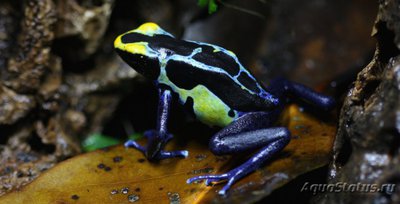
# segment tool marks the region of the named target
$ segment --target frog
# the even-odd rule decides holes
[[[300,99],[318,110],[329,111],[335,107],[335,100],[331,97],[317,92],[306,86],[281,77],[273,80],[266,86],[258,81],[251,72],[242,65],[236,55],[231,51],[219,46],[203,42],[178,39],[155,23],[147,22],[134,29],[119,35],[114,42],[114,47],[119,56],[131,67],[153,83],[158,90],[159,99],[158,104],[156,129],[147,131],[143,134],[147,139],[147,144],[143,146],[133,140],[128,140],[124,145],[128,148],[134,148],[142,152],[149,161],[157,161],[169,158],[180,157],[187,158],[189,153],[187,150],[165,151],[164,146],[174,137],[169,132],[167,127],[172,102],[176,99],[181,104],[201,122],[213,127],[221,128],[209,139],[209,150],[216,155],[229,155],[243,153],[250,151],[254,152],[247,161],[225,173],[200,175],[187,179],[188,184],[205,180],[206,185],[223,182],[227,182],[218,193],[223,196],[227,194],[232,185],[242,178],[255,171],[274,156],[281,152],[291,139],[291,132],[285,127],[276,126],[276,122],[289,98]]]

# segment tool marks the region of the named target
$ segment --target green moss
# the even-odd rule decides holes
[[[198,3],[198,4],[200,7],[204,7],[208,6],[208,10],[209,14],[211,14],[215,12],[216,12],[216,11],[218,7],[218,6],[215,1],[216,0],[199,0]]]
[[[101,133],[96,133],[88,136],[82,143],[82,148],[85,152],[94,151],[94,150],[106,147],[123,143],[125,141],[122,141],[112,137],[100,134]],[[139,133],[135,133],[128,136],[128,139],[132,140],[136,140],[142,138],[142,135],[144,135]]]

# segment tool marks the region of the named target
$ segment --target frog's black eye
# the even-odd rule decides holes
[[[152,80],[156,80],[160,74],[160,70],[158,60],[145,56],[141,54],[134,54],[123,50],[117,49],[116,50],[117,52],[123,60],[139,73],[148,78]]]

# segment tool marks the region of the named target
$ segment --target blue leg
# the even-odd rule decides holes
[[[158,107],[158,111],[157,130],[146,131],[144,135],[148,139],[148,143],[146,147],[143,147],[136,142],[132,140],[125,142],[125,147],[132,147],[142,151],[149,160],[157,160],[174,157],[188,157],[188,151],[174,151],[168,152],[163,150],[166,143],[171,139],[172,139],[172,135],[168,133],[167,128],[167,122],[169,114],[171,102],[172,102],[172,95],[170,90],[160,89],[159,93],[160,99]]]
[[[271,82],[271,83],[267,90],[276,96],[280,98],[285,97],[288,95],[292,95],[294,97],[299,98],[303,100],[320,109],[326,110],[330,110],[334,108],[335,104],[335,100],[331,97],[318,93],[311,89],[301,84],[294,82],[292,82],[282,78],[278,78]]]
[[[256,154],[251,157],[248,161],[226,173],[217,175],[204,175],[191,178],[187,180],[188,184],[198,180],[205,180],[206,185],[210,185],[212,182],[227,181],[227,183],[219,192],[220,195],[225,195],[227,190],[238,180],[259,168],[264,162],[283,149],[290,142],[290,133],[286,128],[282,127],[267,128],[272,124],[275,119],[275,113],[258,112],[254,113],[249,113],[244,115],[222,130],[215,135],[210,142],[210,148],[213,153],[218,155],[236,153],[251,149],[261,148]]]

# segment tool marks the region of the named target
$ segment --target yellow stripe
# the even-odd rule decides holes
[[[125,50],[130,53],[134,54],[138,54],[145,55],[147,54],[147,48],[146,44],[148,43],[144,43],[140,42],[141,43],[130,43],[125,45]]]
[[[154,34],[159,32],[160,31],[160,27],[156,24],[151,22],[147,22],[149,23],[145,23],[138,27],[137,29],[133,30],[133,32],[140,33],[146,35],[148,35],[153,36]]]
[[[189,96],[193,98],[193,107],[196,117],[201,121],[209,125],[216,125],[222,127],[226,126],[234,120],[228,116],[228,112],[230,108],[216,96],[205,87],[202,85],[198,85],[191,90],[190,90],[183,94],[181,93],[184,96]]]
[[[114,47],[123,51],[125,51],[133,54],[137,54],[146,55],[147,53],[147,42],[143,42],[129,43],[126,44],[122,43],[121,38],[122,35],[119,35],[114,42]]]
[[[120,49],[124,47],[124,44],[122,43],[121,38],[122,35],[120,35],[115,39],[114,44],[114,48],[116,48]]]

